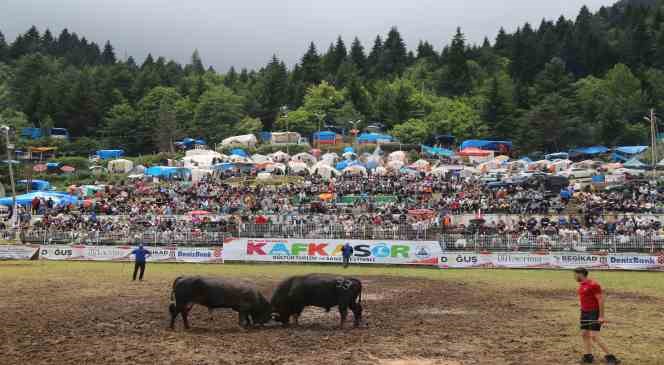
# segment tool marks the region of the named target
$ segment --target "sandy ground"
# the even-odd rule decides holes
[[[497,287],[487,283],[394,276],[357,275],[364,283],[363,299],[367,324],[361,328],[338,329],[339,314],[334,309],[329,313],[313,308],[305,310],[298,327],[283,328],[275,324],[268,327],[245,330],[237,325],[237,314],[229,310],[217,310],[210,316],[204,307],[195,306],[190,317],[192,329],[185,332],[179,319],[175,332],[167,329],[170,285],[175,275],[169,272],[158,273],[153,264],[145,282],[129,282],[124,272],[105,275],[91,263],[84,263],[78,271],[53,271],[43,267],[40,277],[11,277],[0,289],[2,316],[0,331],[0,364],[309,364],[322,365],[345,364],[416,365],[503,364],[577,364],[579,359],[574,292],[533,288]],[[635,323],[637,327],[652,326],[654,317],[661,319],[662,297],[623,292],[612,294],[613,308],[627,314],[613,327],[603,333],[614,338],[608,342],[619,349],[618,355],[628,358],[625,364],[664,364],[664,353],[625,354],[634,346],[623,346],[625,341],[644,342],[630,323]],[[269,295],[282,275],[251,276],[264,294]],[[648,345],[664,344],[661,322],[658,330],[647,327]],[[0,276],[9,277],[12,266],[0,266]]]

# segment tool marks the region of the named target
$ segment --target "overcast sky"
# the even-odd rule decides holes
[[[419,40],[429,40],[439,51],[449,40],[459,25],[469,41],[478,43],[487,35],[492,41],[501,25],[510,31],[527,21],[537,26],[542,18],[556,19],[560,14],[574,18],[583,4],[587,5],[593,12],[603,5],[611,5],[612,0],[332,0],[100,0],[0,0],[0,29],[10,41],[34,24],[42,31],[48,27],[56,36],[65,27],[102,45],[106,40],[110,40],[120,58],[131,55],[140,63],[149,51],[155,56],[160,56],[186,63],[194,49],[198,49],[206,66],[211,64],[219,71],[224,71],[232,65],[251,68],[264,65],[274,53],[290,65],[298,61],[310,41],[314,41],[320,50],[326,48],[340,34],[349,46],[354,36],[358,36],[368,50],[377,34],[384,34],[396,24],[410,49],[415,48]]]

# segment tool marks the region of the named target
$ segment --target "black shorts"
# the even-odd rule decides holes
[[[598,321],[599,317],[599,310],[593,311],[581,311],[580,322],[580,326],[581,330],[596,331],[601,331],[601,325]]]

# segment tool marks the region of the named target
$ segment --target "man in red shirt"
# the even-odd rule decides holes
[[[584,268],[578,268],[574,270],[576,281],[580,284],[578,289],[581,311],[580,325],[584,348],[583,363],[593,363],[594,359],[592,352],[593,343],[596,345],[606,354],[605,359],[607,364],[618,364],[619,360],[611,353],[606,345],[601,339],[599,334],[602,324],[607,323],[604,314],[604,300],[601,287],[598,283],[588,278],[588,271]]]

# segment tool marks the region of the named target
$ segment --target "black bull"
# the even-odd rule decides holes
[[[290,317],[294,316],[296,325],[300,315],[306,306],[314,306],[323,308],[329,311],[333,306],[338,306],[341,317],[340,327],[343,327],[349,307],[353,312],[354,325],[359,326],[362,315],[361,295],[362,285],[358,279],[340,276],[321,274],[311,274],[300,276],[293,276],[281,282],[275,290],[271,299],[271,304],[276,315],[275,319],[288,326]]]
[[[253,284],[239,280],[192,276],[190,277],[179,277],[175,279],[172,289],[171,298],[175,302],[170,304],[169,309],[171,316],[170,328],[173,328],[178,314],[182,314],[185,328],[189,329],[188,314],[194,304],[199,304],[207,307],[211,310],[215,308],[231,308],[239,313],[239,326],[247,327],[252,324],[262,324],[268,322],[271,318],[272,312],[270,304],[261,293],[257,290]]]

